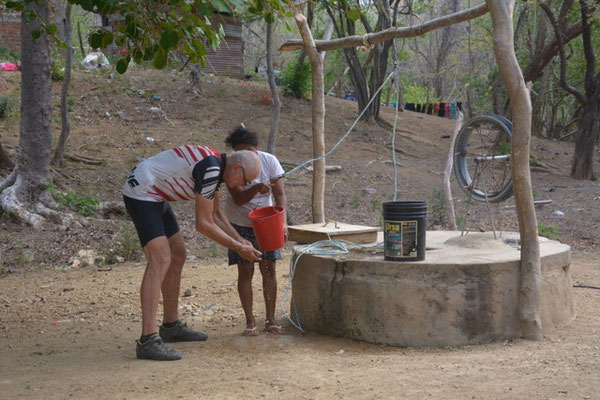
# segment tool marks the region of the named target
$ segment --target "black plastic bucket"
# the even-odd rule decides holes
[[[426,226],[427,206],[425,202],[415,201],[390,201],[383,203],[384,243],[384,250],[385,260],[396,261],[420,261],[425,259]]]

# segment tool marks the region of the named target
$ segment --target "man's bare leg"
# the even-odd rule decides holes
[[[177,321],[178,319],[178,302],[180,290],[181,276],[186,257],[186,252],[181,231],[168,238],[171,257],[171,261],[165,276],[162,282],[161,288],[163,297],[163,310],[164,308],[163,322],[167,323]]]
[[[150,240],[143,249],[147,259],[147,264],[141,285],[140,292],[142,315],[142,336],[157,332],[156,325],[156,318],[159,299],[162,283],[171,263],[170,247],[167,239],[164,235]]]

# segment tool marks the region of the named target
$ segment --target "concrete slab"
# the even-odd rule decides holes
[[[428,231],[426,260],[417,262],[401,262],[385,261],[382,252],[378,254],[355,250],[348,254],[330,256],[305,254],[300,257],[294,274],[292,294],[296,312],[304,329],[330,335],[343,336],[366,342],[400,346],[447,346],[482,343],[516,338],[521,336],[518,314],[520,254],[518,247],[518,234],[505,232],[495,240],[492,233],[472,233],[460,238],[460,232],[448,231]],[[575,317],[570,270],[570,246],[540,237],[540,246],[542,270],[542,322],[544,333],[569,322]]]

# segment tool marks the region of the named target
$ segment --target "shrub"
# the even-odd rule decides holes
[[[0,119],[6,118],[10,113],[14,107],[15,103],[13,94],[6,94],[4,95],[0,95]]]
[[[97,197],[90,195],[83,195],[79,194],[74,190],[65,194],[55,189],[51,183],[47,184],[47,188],[52,194],[56,201],[67,208],[84,216],[90,216],[95,214],[99,201]]]
[[[62,81],[64,78],[65,71],[65,67],[64,63],[61,59],[55,58],[53,63],[51,67],[51,79],[54,81]]]
[[[297,61],[292,61],[287,63],[286,67],[282,73],[281,84],[284,94],[298,98],[304,98],[311,88],[311,69],[308,60],[305,60],[301,68],[297,68]]]

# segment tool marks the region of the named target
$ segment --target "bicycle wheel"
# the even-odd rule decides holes
[[[512,128],[512,123],[504,117],[496,115],[483,115],[474,118],[466,123],[459,132],[454,146],[454,169],[458,184],[465,193],[475,200],[495,203],[508,199],[513,193],[513,188],[511,176],[510,155],[510,147]]]

